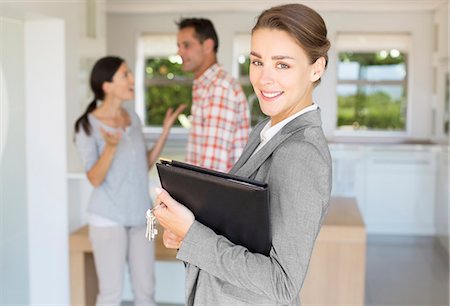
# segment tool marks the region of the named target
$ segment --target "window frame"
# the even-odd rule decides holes
[[[142,130],[146,139],[149,141],[156,141],[162,131],[162,125],[147,126],[146,123],[145,92],[147,87],[153,84],[161,84],[163,80],[148,80],[146,77],[145,68],[147,59],[154,57],[166,57],[177,54],[177,37],[176,33],[142,33],[137,37],[136,50],[135,96],[134,105],[134,109],[140,118],[142,125]],[[175,126],[171,128],[171,132],[169,138],[182,141],[186,140],[189,132],[186,128]]]
[[[390,141],[394,141],[398,139],[405,139],[411,136],[412,90],[412,61],[413,55],[411,34],[405,33],[355,33],[344,32],[336,34],[335,70],[336,80],[334,91],[336,99],[336,105],[335,122],[332,134],[333,138],[339,139],[348,138],[373,138],[378,137]],[[363,80],[351,81],[338,79],[339,59],[339,53],[346,52],[374,53],[384,49],[396,49],[406,54],[406,58],[405,62],[406,68],[405,86],[406,92],[406,108],[405,129],[401,131],[377,130],[349,130],[339,129],[337,124],[338,114],[338,99],[337,86],[345,84],[354,84],[387,85],[397,84],[400,82],[387,80],[381,81],[371,81]]]

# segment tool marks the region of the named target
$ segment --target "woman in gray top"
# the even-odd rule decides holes
[[[164,120],[162,133],[152,149],[147,151],[141,129],[140,121],[136,113],[126,110],[123,106],[124,102],[134,98],[134,79],[123,59],[116,57],[108,56],[97,61],[92,70],[90,78],[91,88],[95,96],[85,112],[75,123],[75,142],[82,159],[88,180],[94,187],[88,204],[90,238],[92,243],[95,263],[99,282],[99,293],[96,301],[96,305],[120,305],[121,302],[125,265],[128,260],[135,301],[135,305],[154,305],[154,247],[145,238],[145,219],[142,215],[148,207],[150,200],[148,189],[148,170],[154,164],[160,153],[168,136],[170,129],[178,115],[186,106],[181,106],[175,111],[169,109]]]
[[[324,21],[317,12],[301,4],[291,4],[274,7],[265,11],[260,15],[252,32],[250,60],[250,79],[262,110],[269,118],[254,127],[242,154],[230,173],[267,182],[269,191],[272,244],[269,256],[251,252],[244,247],[233,243],[196,220],[194,215],[184,206],[176,201],[164,190],[158,189],[155,205],[162,205],[153,212],[164,229],[163,240],[166,247],[179,249],[177,258],[186,262],[186,305],[300,305],[300,289],[304,281],[315,240],[327,211],[331,189],[331,160],[327,143],[321,127],[320,110],[313,100],[312,94],[326,68],[328,59],[327,52],[330,46]]]

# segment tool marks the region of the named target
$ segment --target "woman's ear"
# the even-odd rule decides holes
[[[108,93],[109,92],[111,87],[110,84],[111,86],[110,82],[103,82],[102,87],[102,89],[104,93]]]
[[[315,82],[320,79],[323,74],[325,69],[326,61],[324,57],[319,57],[313,64],[311,77],[311,81],[314,82]]]

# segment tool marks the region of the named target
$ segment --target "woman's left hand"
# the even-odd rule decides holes
[[[157,196],[155,200],[156,205],[163,205],[159,208],[154,210],[155,217],[164,229],[168,230],[180,238],[180,240],[183,240],[190,227],[193,223],[195,219],[194,215],[189,209],[172,198],[164,189],[156,188]]]
[[[185,104],[180,104],[174,112],[173,108],[169,108],[166,112],[165,117],[163,123],[163,129],[170,129],[181,112],[185,111],[183,110],[188,106]]]

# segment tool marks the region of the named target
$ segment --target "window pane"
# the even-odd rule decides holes
[[[389,52],[384,50],[376,53],[359,53],[343,52],[339,54],[338,73],[338,80],[368,80],[372,81],[387,80],[406,80],[406,74],[405,55],[397,50],[393,49]]]
[[[145,98],[146,116],[146,124],[151,126],[162,125],[167,109],[171,107],[174,108],[183,103],[188,105],[184,113],[189,114],[192,101],[192,75],[181,70],[181,59],[177,56],[169,56],[167,57],[147,58],[145,70],[146,76],[146,94]],[[176,121],[173,126],[180,126],[180,122]]]
[[[338,129],[402,131],[406,129],[406,87],[407,73],[405,55],[396,49],[367,53],[339,52],[337,95],[338,99]]]
[[[239,75],[240,77],[245,76],[249,76],[249,72],[250,60],[249,56],[241,55],[240,55],[238,59],[239,61]]]
[[[406,98],[404,89],[402,85],[390,85],[377,86],[365,85],[361,86],[353,85],[337,85],[338,103],[338,127],[342,129],[379,130],[385,130],[400,131],[405,130],[406,124]]]
[[[192,78],[192,73],[183,72],[181,62],[182,64],[181,58],[175,55],[173,56],[151,58],[147,59],[146,66],[146,75],[148,79],[159,78],[167,79],[171,80],[175,78],[179,79],[183,79]]]

